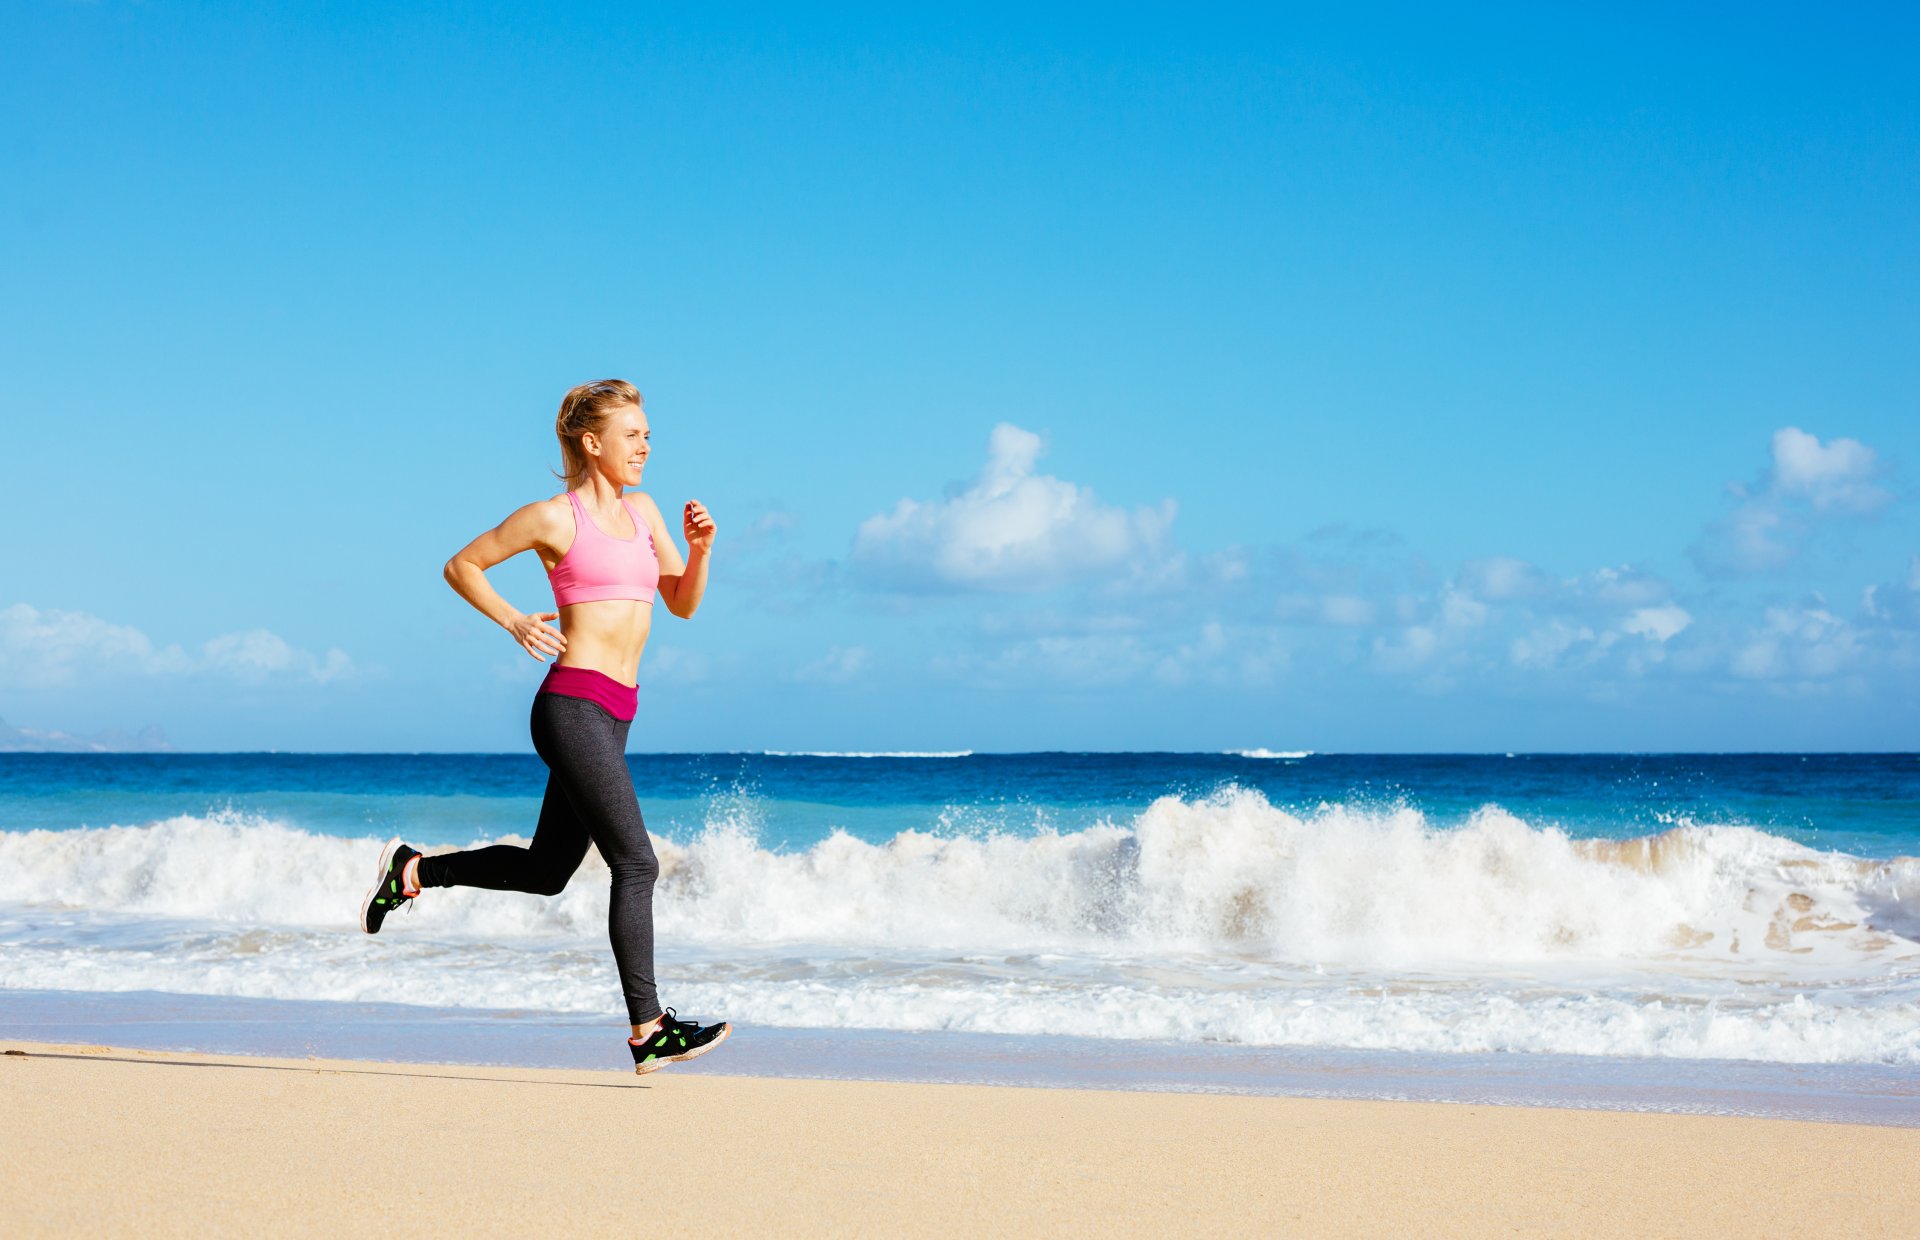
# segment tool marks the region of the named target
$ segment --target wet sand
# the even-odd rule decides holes
[[[1021,1234],[1710,1235],[1911,1235],[1920,1229],[1920,1130],[1774,1120],[1438,1104],[728,1077],[667,1069],[652,1075],[254,1058],[4,1042],[0,1076],[0,1232],[7,1234],[493,1234],[551,1229],[632,1237],[663,1228],[758,1235],[973,1235],[1008,1227]]]

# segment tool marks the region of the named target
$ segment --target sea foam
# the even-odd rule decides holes
[[[688,840],[656,839],[663,869],[655,907],[669,1001],[761,1022],[1436,1050],[1517,1050],[1920,1063],[1920,863],[1821,852],[1751,827],[1687,825],[1623,841],[1579,839],[1488,805],[1457,827],[1436,828],[1414,807],[1276,807],[1256,792],[1230,788],[1205,798],[1162,798],[1132,818],[1071,832],[900,834],[872,843],[839,831],[803,851],[765,849],[736,805]],[[606,872],[593,854],[562,896],[435,889],[370,941],[353,925],[379,842],[313,834],[283,823],[219,814],[119,827],[0,834],[0,988],[115,989],[593,1011],[618,1003],[605,943]]]

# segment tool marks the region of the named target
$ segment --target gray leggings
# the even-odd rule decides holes
[[[644,1024],[661,1015],[654,974],[652,896],[659,868],[624,758],[630,724],[586,699],[545,692],[534,697],[530,723],[534,748],[551,771],[536,830],[528,848],[503,845],[422,858],[418,871],[420,887],[462,886],[557,895],[583,860],[590,839],[611,869],[610,937],[631,1023]]]

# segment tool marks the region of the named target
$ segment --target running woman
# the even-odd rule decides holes
[[[362,930],[377,934],[386,916],[430,887],[462,886],[553,895],[561,893],[592,841],[611,870],[610,937],[631,1024],[630,1048],[637,1073],[697,1057],[726,1040],[728,1024],[701,1026],[659,1006],[654,973],[652,894],[659,869],[624,758],[629,726],[637,710],[637,668],[648,639],[656,595],[676,617],[691,618],[703,598],[716,525],[702,504],[689,501],[683,511],[684,561],[651,497],[625,489],[638,486],[650,451],[648,421],[637,388],[621,379],[574,387],[561,402],[556,424],[564,465],[565,493],[524,506],[455,554],[445,567],[445,579],[472,606],[507,631],[534,660],[553,663],[534,698],[530,720],[533,745],[550,772],[536,830],[528,848],[503,845],[428,857],[396,838],[387,842],[361,912]],[[551,580],[556,611],[526,614],[513,607],[489,584],[484,571],[528,549],[538,552]]]

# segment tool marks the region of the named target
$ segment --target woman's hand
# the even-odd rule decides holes
[[[543,655],[550,654],[557,658],[566,648],[566,638],[561,632],[548,626],[545,621],[559,619],[557,611],[544,613],[520,614],[507,625],[517,642],[537,661],[545,662]]]
[[[704,506],[697,501],[689,501],[684,508],[684,537],[690,549],[710,551],[717,528]]]

